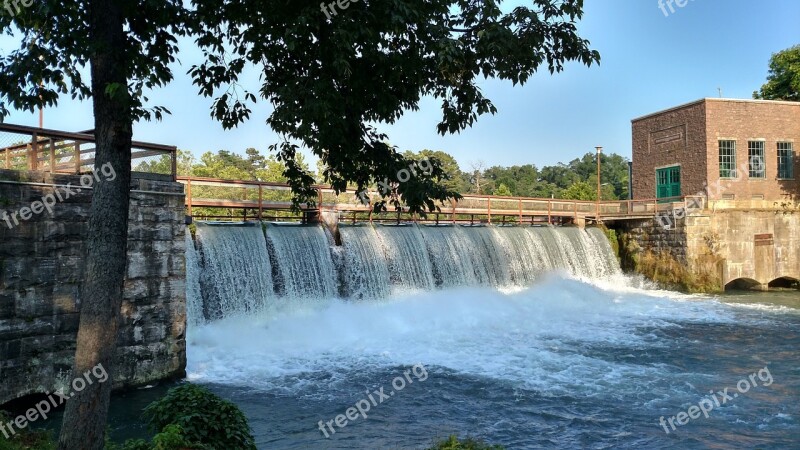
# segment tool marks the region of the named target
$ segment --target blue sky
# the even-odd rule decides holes
[[[552,76],[544,69],[522,87],[491,80],[482,83],[483,90],[500,111],[494,116],[483,116],[476,125],[458,135],[438,136],[435,127],[440,117],[439,103],[431,99],[423,100],[420,111],[406,114],[397,124],[381,127],[401,150],[441,149],[453,155],[464,170],[477,160],[491,165],[535,164],[539,166],[569,161],[601,145],[608,151],[631,156],[630,119],[704,97],[718,97],[720,87],[725,98],[750,98],[766,79],[770,54],[800,43],[800,0],[691,0],[665,17],[656,0],[586,0],[584,19],[579,24],[579,31],[601,54],[602,64],[590,68],[570,63],[564,72]],[[237,129],[226,131],[209,116],[210,99],[198,97],[185,72],[198,56],[194,51],[181,53],[184,67],[175,67],[176,79],[171,85],[152,94],[150,99],[174,112],[162,121],[136,124],[134,139],[174,145],[200,154],[221,149],[243,152],[248,146],[264,150],[279,139],[264,123],[270,108],[263,103],[256,108],[251,120]],[[74,102],[65,97],[58,107],[45,110],[45,127],[75,131],[92,128],[91,104]],[[39,118],[36,114],[13,112],[5,122],[36,126]],[[12,50],[6,37],[0,44],[3,53]],[[526,2],[506,2],[506,8]],[[258,82],[254,72],[249,84]]]

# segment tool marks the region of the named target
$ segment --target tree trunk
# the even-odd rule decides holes
[[[113,365],[127,256],[127,242],[129,193],[131,174],[130,154],[132,135],[132,123],[127,94],[126,67],[122,8],[116,0],[92,0],[89,5],[91,41],[95,47],[90,58],[96,143],[95,169],[100,176],[95,178],[86,245],[87,253],[84,278],[80,294],[80,321],[72,381],[82,377],[100,364],[108,375],[108,380],[100,384],[96,377],[80,391],[74,389],[70,392],[59,440],[59,450],[102,450],[113,378]],[[118,87],[114,95],[108,95],[106,88],[113,85]],[[104,176],[110,164],[117,177]]]

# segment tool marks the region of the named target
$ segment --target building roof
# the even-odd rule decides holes
[[[703,98],[698,100],[672,107],[632,119],[631,122],[635,122],[655,116],[665,113],[710,101],[719,102],[750,103],[780,104],[787,105],[791,105],[800,107],[800,102],[768,100],[744,99],[720,98],[715,98]]]

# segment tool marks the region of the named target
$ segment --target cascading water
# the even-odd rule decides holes
[[[438,287],[479,286],[504,287],[529,285],[545,273],[559,271],[586,278],[608,277],[619,273],[617,262],[602,231],[595,229],[540,227],[377,225],[339,226],[343,246],[336,248],[323,227],[267,224],[264,234],[260,226],[237,226],[199,223],[197,229],[198,255],[193,253],[194,247],[187,239],[187,265],[198,265],[197,275],[190,267],[188,281],[191,289],[193,276],[198,279],[202,294],[188,292],[190,314],[199,320],[215,320],[235,313],[246,314],[274,309],[293,308],[304,303],[313,303],[339,297],[357,300],[387,298],[398,292],[426,291]]]
[[[274,266],[275,291],[281,296],[299,300],[313,301],[338,296],[337,270],[334,265],[330,248],[330,241],[323,228],[315,226],[281,225],[268,225],[266,232],[270,260]]]
[[[388,226],[379,225],[374,228],[380,237],[385,251],[390,281],[394,290],[399,292],[420,291],[432,290],[435,286],[431,263],[422,233],[417,226],[409,225]]]
[[[343,245],[343,259],[341,263],[345,296],[352,299],[373,298],[382,298],[388,296],[390,292],[388,282],[390,278],[388,264],[385,252],[378,235],[371,226],[362,225],[346,226],[341,225],[339,229]]]
[[[195,242],[192,238],[191,234],[187,229],[185,237],[186,275],[186,295],[187,319],[190,325],[199,325],[203,320],[203,301],[200,284],[200,267],[199,256],[195,246]]]
[[[272,270],[266,250],[264,235],[260,225],[216,225],[197,223],[196,234],[200,255],[199,265],[201,269],[199,279],[203,299],[202,318],[210,321],[233,315],[259,312],[265,309],[273,296]]]

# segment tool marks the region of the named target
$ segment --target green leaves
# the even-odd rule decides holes
[[[762,86],[760,90],[753,93],[753,97],[756,99],[800,101],[800,45],[795,46],[772,55],[769,65],[769,74],[766,83]]]
[[[396,173],[409,163],[376,127],[393,123],[407,110],[417,110],[422,96],[429,95],[441,100],[442,118],[436,129],[441,133],[457,133],[473,125],[481,115],[497,113],[497,109],[478,87],[479,77],[504,79],[523,85],[544,63],[551,72],[563,70],[565,61],[576,60],[588,65],[599,62],[599,56],[577,33],[575,23],[582,15],[583,0],[533,0],[530,7],[518,7],[504,14],[499,1],[445,0],[375,0],[355,2],[329,19],[316,2],[306,0],[290,1],[234,2],[194,0],[193,31],[208,60],[189,71],[202,95],[217,96],[211,114],[229,128],[249,118],[255,98],[246,95],[233,102],[228,90],[237,83],[244,67],[225,63],[230,55],[240,55],[263,73],[258,99],[270,102],[274,109],[266,122],[285,139],[272,147],[284,165],[298,202],[312,202],[310,186],[314,179],[294,164],[299,146],[311,150],[324,163],[323,179],[339,192],[354,183],[359,191],[380,181],[398,182],[398,200],[388,195],[376,207],[405,203],[412,212],[434,211],[443,201],[457,196],[453,190],[441,188],[444,174],[438,164],[434,172],[400,184]]]

